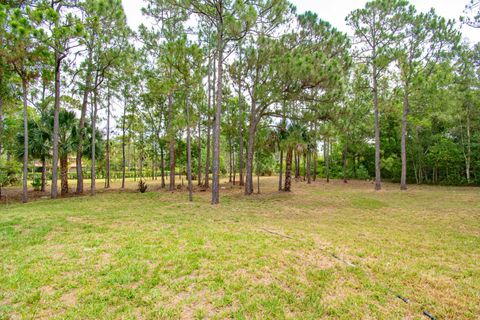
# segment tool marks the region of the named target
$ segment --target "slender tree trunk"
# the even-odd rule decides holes
[[[220,131],[221,117],[223,93],[223,49],[224,45],[223,32],[223,24],[219,22],[217,33],[218,41],[217,45],[218,55],[218,67],[217,86],[215,112],[213,132],[213,147],[212,180],[212,204],[219,204],[220,180]],[[220,15],[222,15],[223,8],[220,3]]]
[[[233,164],[232,163],[232,143],[230,135],[228,138],[229,150],[229,183],[232,183]]]
[[[415,181],[418,186],[419,183],[419,171],[418,169],[415,161],[413,161],[413,166],[415,177]]]
[[[28,115],[27,92],[27,88],[28,84],[26,79],[22,79],[23,99],[23,111],[24,133],[24,144],[23,167],[23,172],[22,183],[23,187],[22,198],[22,202],[25,203],[28,201],[28,187],[27,183],[28,171],[28,148],[29,144],[28,129]]]
[[[307,156],[305,151],[303,154],[303,181],[307,180],[306,179],[307,170],[306,169],[306,158]]]
[[[197,137],[198,143],[198,160],[197,179],[197,185],[200,186],[201,184],[201,173],[202,175],[201,161],[201,120],[199,115],[198,124],[198,139]]]
[[[107,97],[107,127],[106,148],[106,158],[105,162],[106,170],[105,188],[110,188],[110,179],[111,181],[110,174],[110,107],[111,109],[110,102],[110,88],[108,88]]]
[[[4,117],[3,112],[3,98],[0,94],[0,157],[2,156],[3,152],[3,139],[4,141],[3,134],[3,121]],[[3,81],[0,77],[0,85],[2,81]]]
[[[235,149],[232,154],[233,160],[232,159],[233,165],[233,185],[237,184],[236,183],[236,166],[235,153]]]
[[[169,145],[169,155],[170,171],[169,186],[169,190],[171,191],[175,190],[175,142],[174,140],[170,140]]]
[[[310,184],[311,184],[311,152],[309,151],[307,151],[307,183]]]
[[[1,159],[3,151],[3,142],[2,144],[3,138],[3,98],[0,94],[0,159]],[[0,184],[0,201],[2,197],[2,184]],[[0,77],[0,85],[2,80]]]
[[[245,190],[245,195],[251,195],[253,192],[253,167],[254,149],[254,145],[255,135],[257,123],[255,116],[256,105],[255,101],[252,101],[250,116],[250,120],[248,140],[247,151],[246,177]]]
[[[211,120],[210,115],[208,115],[208,123],[209,123],[207,127],[207,139],[206,152],[205,171],[205,181],[204,186],[205,188],[209,188],[209,179],[210,161],[210,156],[211,150],[210,152],[211,141],[210,136],[211,138],[211,124],[210,126]]]
[[[315,141],[315,144],[313,158],[313,181],[316,181],[317,173],[317,141]],[[314,132],[317,132],[317,124],[315,120],[314,125]]]
[[[94,97],[92,107],[93,108],[92,113],[91,126],[92,126],[91,149],[91,196],[95,195],[96,173],[96,154],[95,156],[96,149],[96,122],[98,106],[97,103],[98,96],[98,92],[96,88],[97,86],[97,81],[96,79],[95,84]]]
[[[355,153],[353,156],[353,174],[355,179],[357,179],[357,156]]]
[[[136,183],[137,175],[137,168],[136,157],[135,150],[136,152],[135,145],[133,145],[133,160],[134,176],[134,180]]]
[[[238,85],[238,100],[239,118],[238,116],[239,122],[239,137],[238,135],[239,141],[239,185],[244,186],[244,152],[243,129],[243,104],[241,92],[242,88],[241,81],[241,72],[239,72]],[[239,65],[241,66],[242,61],[241,58],[242,57],[241,44],[239,46]]]
[[[470,173],[471,161],[471,132],[470,107],[471,106],[467,105],[467,116],[466,123],[467,147],[467,151],[465,156],[465,160],[466,174],[467,182],[470,183],[471,177]]]
[[[143,151],[141,151],[139,157],[139,175],[140,181],[143,181],[143,164],[144,158]]]
[[[381,190],[381,177],[380,146],[380,119],[378,101],[378,95],[377,74],[377,70],[374,62],[373,69],[373,101],[374,107],[375,125],[375,190]]]
[[[211,84],[210,78],[211,68],[211,62],[209,58],[208,82],[208,104],[207,108],[208,108],[207,112],[208,116],[207,121],[207,141],[206,150],[205,173],[205,180],[204,187],[209,189],[209,177],[210,163],[211,131],[211,115],[210,117],[211,109],[212,91],[214,87]],[[215,63],[215,57],[213,63],[213,82],[215,85],[215,79],[216,75],[215,68],[216,70]]]
[[[329,168],[329,139],[327,138],[325,138],[324,143],[324,159],[326,175],[326,181],[328,184],[330,179]]]
[[[260,194],[260,180],[261,166],[259,156],[257,151],[256,157],[257,159],[257,194]]]
[[[154,155],[153,153],[152,160],[151,177],[152,181],[154,181],[156,177],[155,175],[156,161],[156,144],[154,140],[153,145],[154,143],[153,149]]]
[[[291,178],[292,164],[293,150],[292,148],[288,148],[286,156],[286,161],[285,178],[285,182],[284,191],[286,192],[290,192],[291,190]]]
[[[68,155],[63,155],[60,157],[60,161],[61,187],[61,192],[62,196],[67,194],[69,193],[68,178]]]
[[[170,169],[170,173],[169,190],[171,191],[175,190],[175,139],[173,131],[173,100],[172,93],[168,93],[168,106],[169,128],[169,133],[170,137],[169,146],[169,153]]]
[[[283,151],[284,150],[280,149],[280,157],[279,162],[280,160],[279,167],[279,178],[278,191],[282,191],[282,184],[283,166]]]
[[[298,152],[295,152],[295,179],[299,179],[300,177],[300,156]]]
[[[82,166],[83,146],[83,142],[85,134],[85,119],[87,111],[88,102],[88,98],[90,91],[91,80],[91,76],[92,78],[90,65],[92,57],[92,52],[90,49],[87,63],[88,64],[84,91],[83,96],[83,100],[79,128],[79,135],[78,140],[76,160],[77,181],[77,185],[76,194],[82,194],[84,190],[83,185],[83,170]]]
[[[165,188],[165,181],[164,160],[164,151],[163,144],[160,145],[160,149],[161,155],[160,153],[161,159],[161,188]]]
[[[193,200],[193,194],[192,196],[193,188],[192,183],[191,152],[191,138],[190,125],[189,110],[188,101],[186,101],[186,105],[187,125],[187,175],[188,183],[189,197],[189,201],[192,202]]]
[[[131,146],[130,137],[127,142],[126,140],[127,146],[127,171],[129,172],[129,176],[130,176],[131,168]]]
[[[124,101],[124,106],[122,122],[122,185],[121,189],[125,189],[126,166],[126,122],[127,102],[127,98],[125,94]]]
[[[55,86],[54,109],[53,137],[52,156],[52,175],[51,194],[51,198],[54,199],[58,196],[58,169],[59,147],[59,120],[61,89],[61,59],[58,52],[55,52]]]
[[[347,177],[346,173],[347,167],[347,159],[348,147],[348,143],[347,136],[345,140],[345,145],[343,153],[343,179],[344,183],[347,183]]]
[[[41,192],[45,192],[46,190],[46,160],[44,156],[42,159],[42,166],[41,183]]]
[[[403,108],[402,124],[401,141],[401,177],[400,190],[407,190],[407,158],[406,149],[407,129],[407,125],[409,109],[408,86],[405,85],[404,91]]]

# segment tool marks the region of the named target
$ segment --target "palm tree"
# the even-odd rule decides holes
[[[60,163],[61,187],[61,195],[65,195],[69,193],[68,180],[68,156],[76,150],[78,139],[77,131],[78,121],[74,112],[61,109],[59,113],[59,147],[58,151]],[[51,119],[52,129],[53,127],[53,113]]]
[[[69,155],[74,153],[77,148],[79,138],[78,123],[75,112],[61,109],[59,113],[59,155],[60,165],[61,187],[61,195],[65,195],[69,193],[68,176],[68,170],[69,166],[68,159]],[[86,123],[85,128],[84,139],[83,155],[87,157],[91,156],[91,142],[92,128]],[[100,158],[103,154],[103,150],[101,142],[101,134],[97,131],[96,135],[97,145],[95,152],[96,156]],[[53,130],[53,111],[49,115],[49,122],[51,130]]]
[[[28,155],[30,159],[39,159],[42,163],[41,190],[43,193],[46,188],[46,161],[50,156],[51,144],[50,146],[51,137],[51,133],[48,127],[44,121],[44,116],[42,118],[28,121]],[[17,136],[18,146],[24,146],[24,133],[22,132]],[[17,151],[17,158],[23,158],[24,152],[24,148],[19,148]]]

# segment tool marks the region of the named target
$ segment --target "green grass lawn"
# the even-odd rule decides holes
[[[340,182],[294,183],[292,194],[275,192],[276,178],[262,178],[262,194],[244,198],[240,189],[227,187],[222,192],[221,205],[210,206],[208,192],[195,193],[193,203],[188,203],[186,192],[151,191],[144,194],[129,192],[106,192],[97,196],[35,201],[26,205],[12,204],[0,206],[0,319],[56,318],[61,319],[190,319],[194,318],[287,319],[428,319],[421,313],[425,310],[439,319],[478,319],[480,312],[480,190],[475,188],[423,187],[413,186],[408,192],[400,192],[397,185],[386,184],[384,191],[374,193],[371,183],[351,182],[346,185]],[[409,303],[402,302],[396,295],[409,299]]]

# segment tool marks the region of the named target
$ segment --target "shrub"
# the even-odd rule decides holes
[[[39,177],[35,177],[32,182],[31,184],[34,189],[34,191],[39,191],[41,187],[41,185],[42,183],[40,178]]]
[[[148,186],[144,180],[140,180],[138,185],[138,189],[141,193],[145,193],[148,187]]]
[[[15,162],[11,161],[12,162],[2,162],[0,158],[0,187],[5,187],[10,185],[14,185],[20,181],[21,175],[21,169],[19,164]]]

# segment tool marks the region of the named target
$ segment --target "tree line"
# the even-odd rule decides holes
[[[403,191],[409,183],[476,185],[480,184],[479,114],[480,44],[472,44],[461,38],[460,26],[479,28],[478,0],[467,3],[460,23],[440,17],[434,10],[419,12],[406,0],[375,0],[351,12],[345,19],[354,36],[349,36],[311,12],[300,13],[286,0],[144,0],[142,12],[147,22],[134,31],[127,26],[125,13],[120,0],[41,0],[37,1],[5,1],[0,7],[0,187],[21,182],[23,203],[28,201],[29,179],[45,192],[49,180],[51,198],[58,197],[58,178],[62,195],[69,193],[69,178],[76,180],[75,193],[85,193],[84,180],[90,179],[90,194],[95,195],[97,177],[105,178],[105,188],[109,188],[113,177],[120,178],[124,189],[127,177],[160,179],[162,188],[176,191],[185,176],[190,202],[194,190],[210,190],[212,205],[220,202],[221,176],[243,187],[245,195],[254,194],[254,176],[277,174],[279,191],[292,191],[292,180],[316,181],[317,177],[351,179],[373,179],[375,190],[380,190],[382,178],[399,182]],[[33,161],[41,163],[38,170]],[[255,185],[260,193],[259,179]]]

